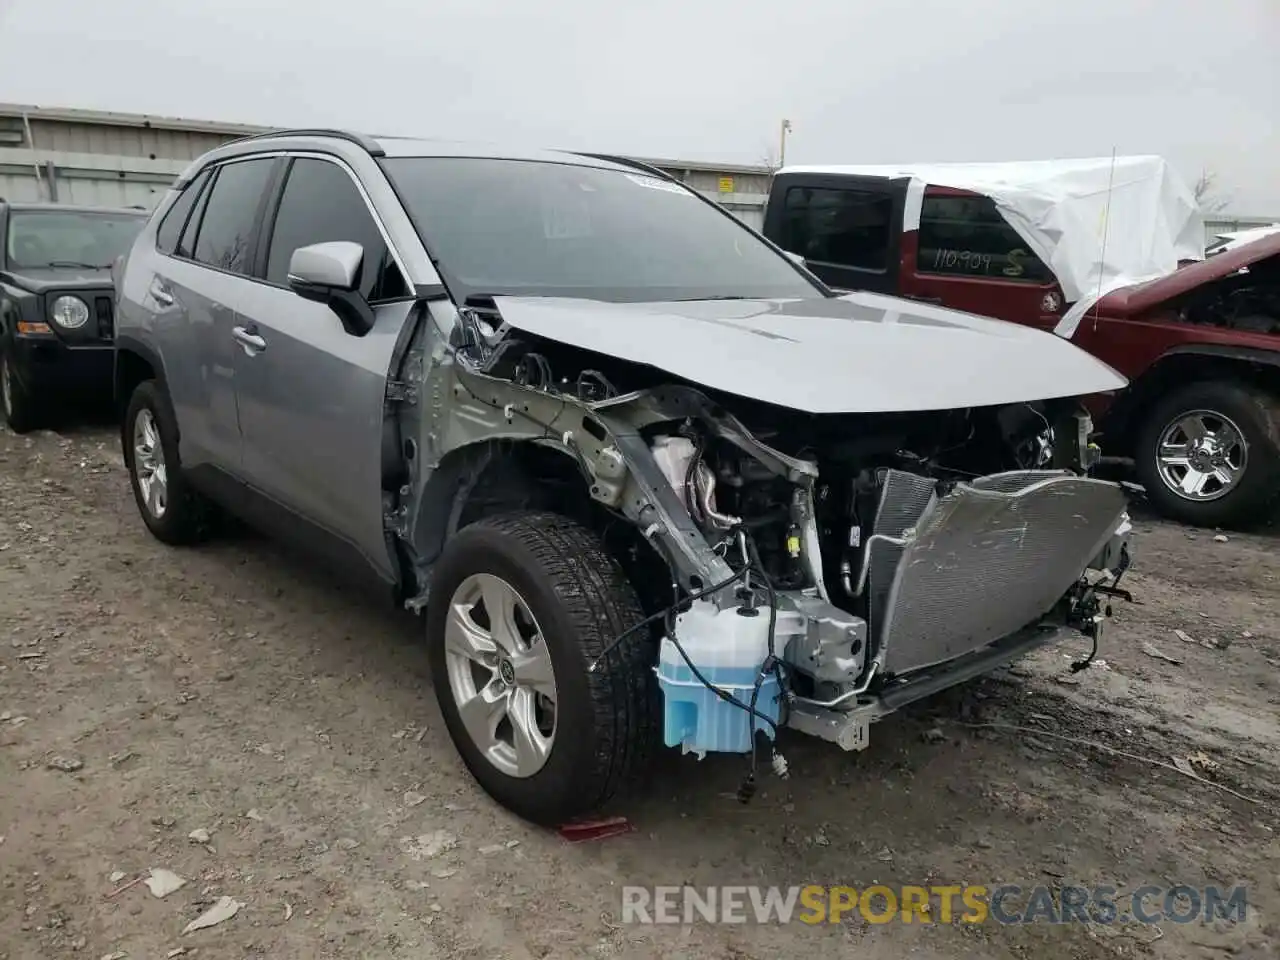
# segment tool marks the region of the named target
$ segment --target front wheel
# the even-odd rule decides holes
[[[41,410],[38,398],[19,382],[8,353],[0,349],[0,409],[9,428],[17,434],[27,433],[36,427]]]
[[[489,518],[466,527],[451,539],[433,573],[426,626],[431,675],[446,726],[467,768],[487,793],[519,816],[542,825],[558,825],[600,806],[641,770],[656,739],[652,652],[642,635],[609,654],[593,673],[589,668],[616,636],[639,622],[643,616],[634,590],[592,531],[553,513],[520,513]]]
[[[1178,388],[1152,405],[1140,425],[1135,454],[1137,472],[1151,502],[1163,515],[1195,526],[1241,528],[1268,523],[1280,494],[1280,399],[1266,391],[1225,381],[1207,381]]]

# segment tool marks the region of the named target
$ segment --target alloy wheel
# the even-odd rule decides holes
[[[1224,497],[1237,487],[1246,470],[1248,459],[1248,445],[1240,428],[1229,418],[1222,414],[1207,410],[1194,410],[1180,415],[1168,424],[1161,433],[1156,453],[1158,474],[1166,486],[1182,499],[1198,502],[1212,501]]]
[[[167,470],[158,426],[151,410],[144,408],[139,411],[134,424],[133,438],[134,448],[133,467],[141,498],[149,514],[157,521],[163,517],[167,508]]]
[[[501,772],[514,778],[528,778],[541,770],[549,758],[556,733],[556,687],[554,669],[542,630],[519,592],[505,580],[490,574],[473,574],[457,587],[450,601],[444,632],[445,659],[449,684],[462,724],[482,755]]]

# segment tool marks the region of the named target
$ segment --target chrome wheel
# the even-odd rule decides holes
[[[1189,501],[1204,502],[1220,499],[1236,488],[1246,469],[1248,457],[1248,445],[1241,430],[1233,421],[1221,414],[1205,410],[1196,410],[1177,416],[1161,433],[1156,453],[1158,473],[1165,485],[1178,496]]]
[[[444,633],[445,660],[449,686],[463,725],[480,752],[500,771],[515,778],[528,778],[541,770],[550,755],[556,731],[556,687],[553,667],[543,633],[521,595],[507,581],[489,574],[475,574],[464,579],[451,598]]]
[[[135,420],[133,435],[134,450],[133,469],[141,498],[149,514],[157,521],[163,517],[167,508],[167,471],[158,427],[151,410],[144,408],[139,411]]]

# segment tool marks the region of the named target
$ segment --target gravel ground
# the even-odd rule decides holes
[[[788,738],[789,781],[767,778],[749,807],[731,799],[744,768],[739,758],[665,758],[644,792],[619,801],[635,832],[578,846],[514,820],[472,785],[450,745],[430,690],[417,620],[342,588],[271,543],[247,535],[186,551],[153,542],[135,512],[113,430],[105,426],[19,437],[0,431],[0,958],[329,957],[391,958],[694,957],[1040,958],[1273,956],[1280,942],[1280,556],[1275,535],[1217,537],[1142,518],[1138,523],[1138,564],[1129,584],[1143,605],[1120,606],[1095,667],[1073,676],[1066,667],[1083,647],[1043,651],[1006,672],[951,692],[876,727],[869,750],[855,756],[804,738]],[[1248,884],[1247,920],[1151,926],[903,924],[623,926],[617,923],[623,884],[1063,884]],[[107,896],[153,868],[172,870],[188,882],[162,899],[140,884]],[[227,896],[243,905],[232,919],[182,936],[184,925]]]

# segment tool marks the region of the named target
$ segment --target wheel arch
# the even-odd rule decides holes
[[[139,384],[149,379],[155,379],[161,388],[167,392],[167,384],[162,361],[157,351],[143,341],[126,334],[117,337],[114,347],[113,382],[113,395],[115,404],[121,413],[127,405],[133,392]]]
[[[630,521],[610,511],[590,495],[591,482],[576,459],[562,448],[532,440],[502,440],[486,439],[453,449],[440,460],[424,485],[416,518],[408,532],[416,559],[415,578],[421,588],[427,584],[431,567],[436,563],[450,537],[459,530],[490,515],[519,510],[542,510],[572,519],[600,535],[607,552],[620,562],[634,585],[646,610],[670,591],[670,574],[659,553]]]
[[[1280,396],[1280,351],[1212,344],[1192,344],[1172,348],[1157,359],[1119,395],[1107,414],[1104,428],[1108,451],[1131,457],[1141,428],[1143,414],[1170,389],[1193,383],[1221,380],[1248,385]]]

